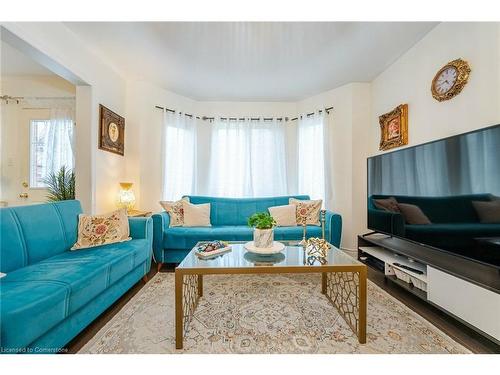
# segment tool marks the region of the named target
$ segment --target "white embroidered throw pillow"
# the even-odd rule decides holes
[[[159,201],[160,204],[170,216],[170,222],[169,227],[183,226],[184,222],[184,211],[182,203],[184,201],[189,202],[189,197],[185,197],[180,200],[174,202],[168,201]]]
[[[124,208],[107,214],[99,215],[89,215],[79,214],[78,231],[78,239],[71,249],[74,250],[130,240],[129,223],[128,221],[127,210]]]
[[[289,198],[289,203],[296,206],[296,217],[297,225],[302,225],[304,217],[306,221],[306,225],[313,225],[320,226],[320,213],[322,205],[322,200],[300,200],[293,198]]]

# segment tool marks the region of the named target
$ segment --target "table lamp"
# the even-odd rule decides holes
[[[120,185],[121,188],[119,192],[118,199],[118,207],[122,208],[126,208],[128,213],[132,210],[135,204],[136,199],[134,193],[131,189],[133,183],[127,182],[121,182]]]

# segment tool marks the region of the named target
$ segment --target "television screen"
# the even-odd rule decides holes
[[[500,125],[495,126],[368,158],[368,227],[375,231],[399,237],[500,267]]]

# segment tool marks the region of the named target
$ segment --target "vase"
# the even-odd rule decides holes
[[[273,229],[259,229],[255,228],[254,231],[253,235],[254,241],[254,245],[258,248],[271,248],[273,245],[274,237],[274,233]]]

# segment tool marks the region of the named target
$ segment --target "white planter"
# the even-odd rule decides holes
[[[269,248],[273,246],[274,236],[274,234],[273,229],[259,229],[255,228],[254,231],[253,235],[254,239],[254,245],[258,248]]]

